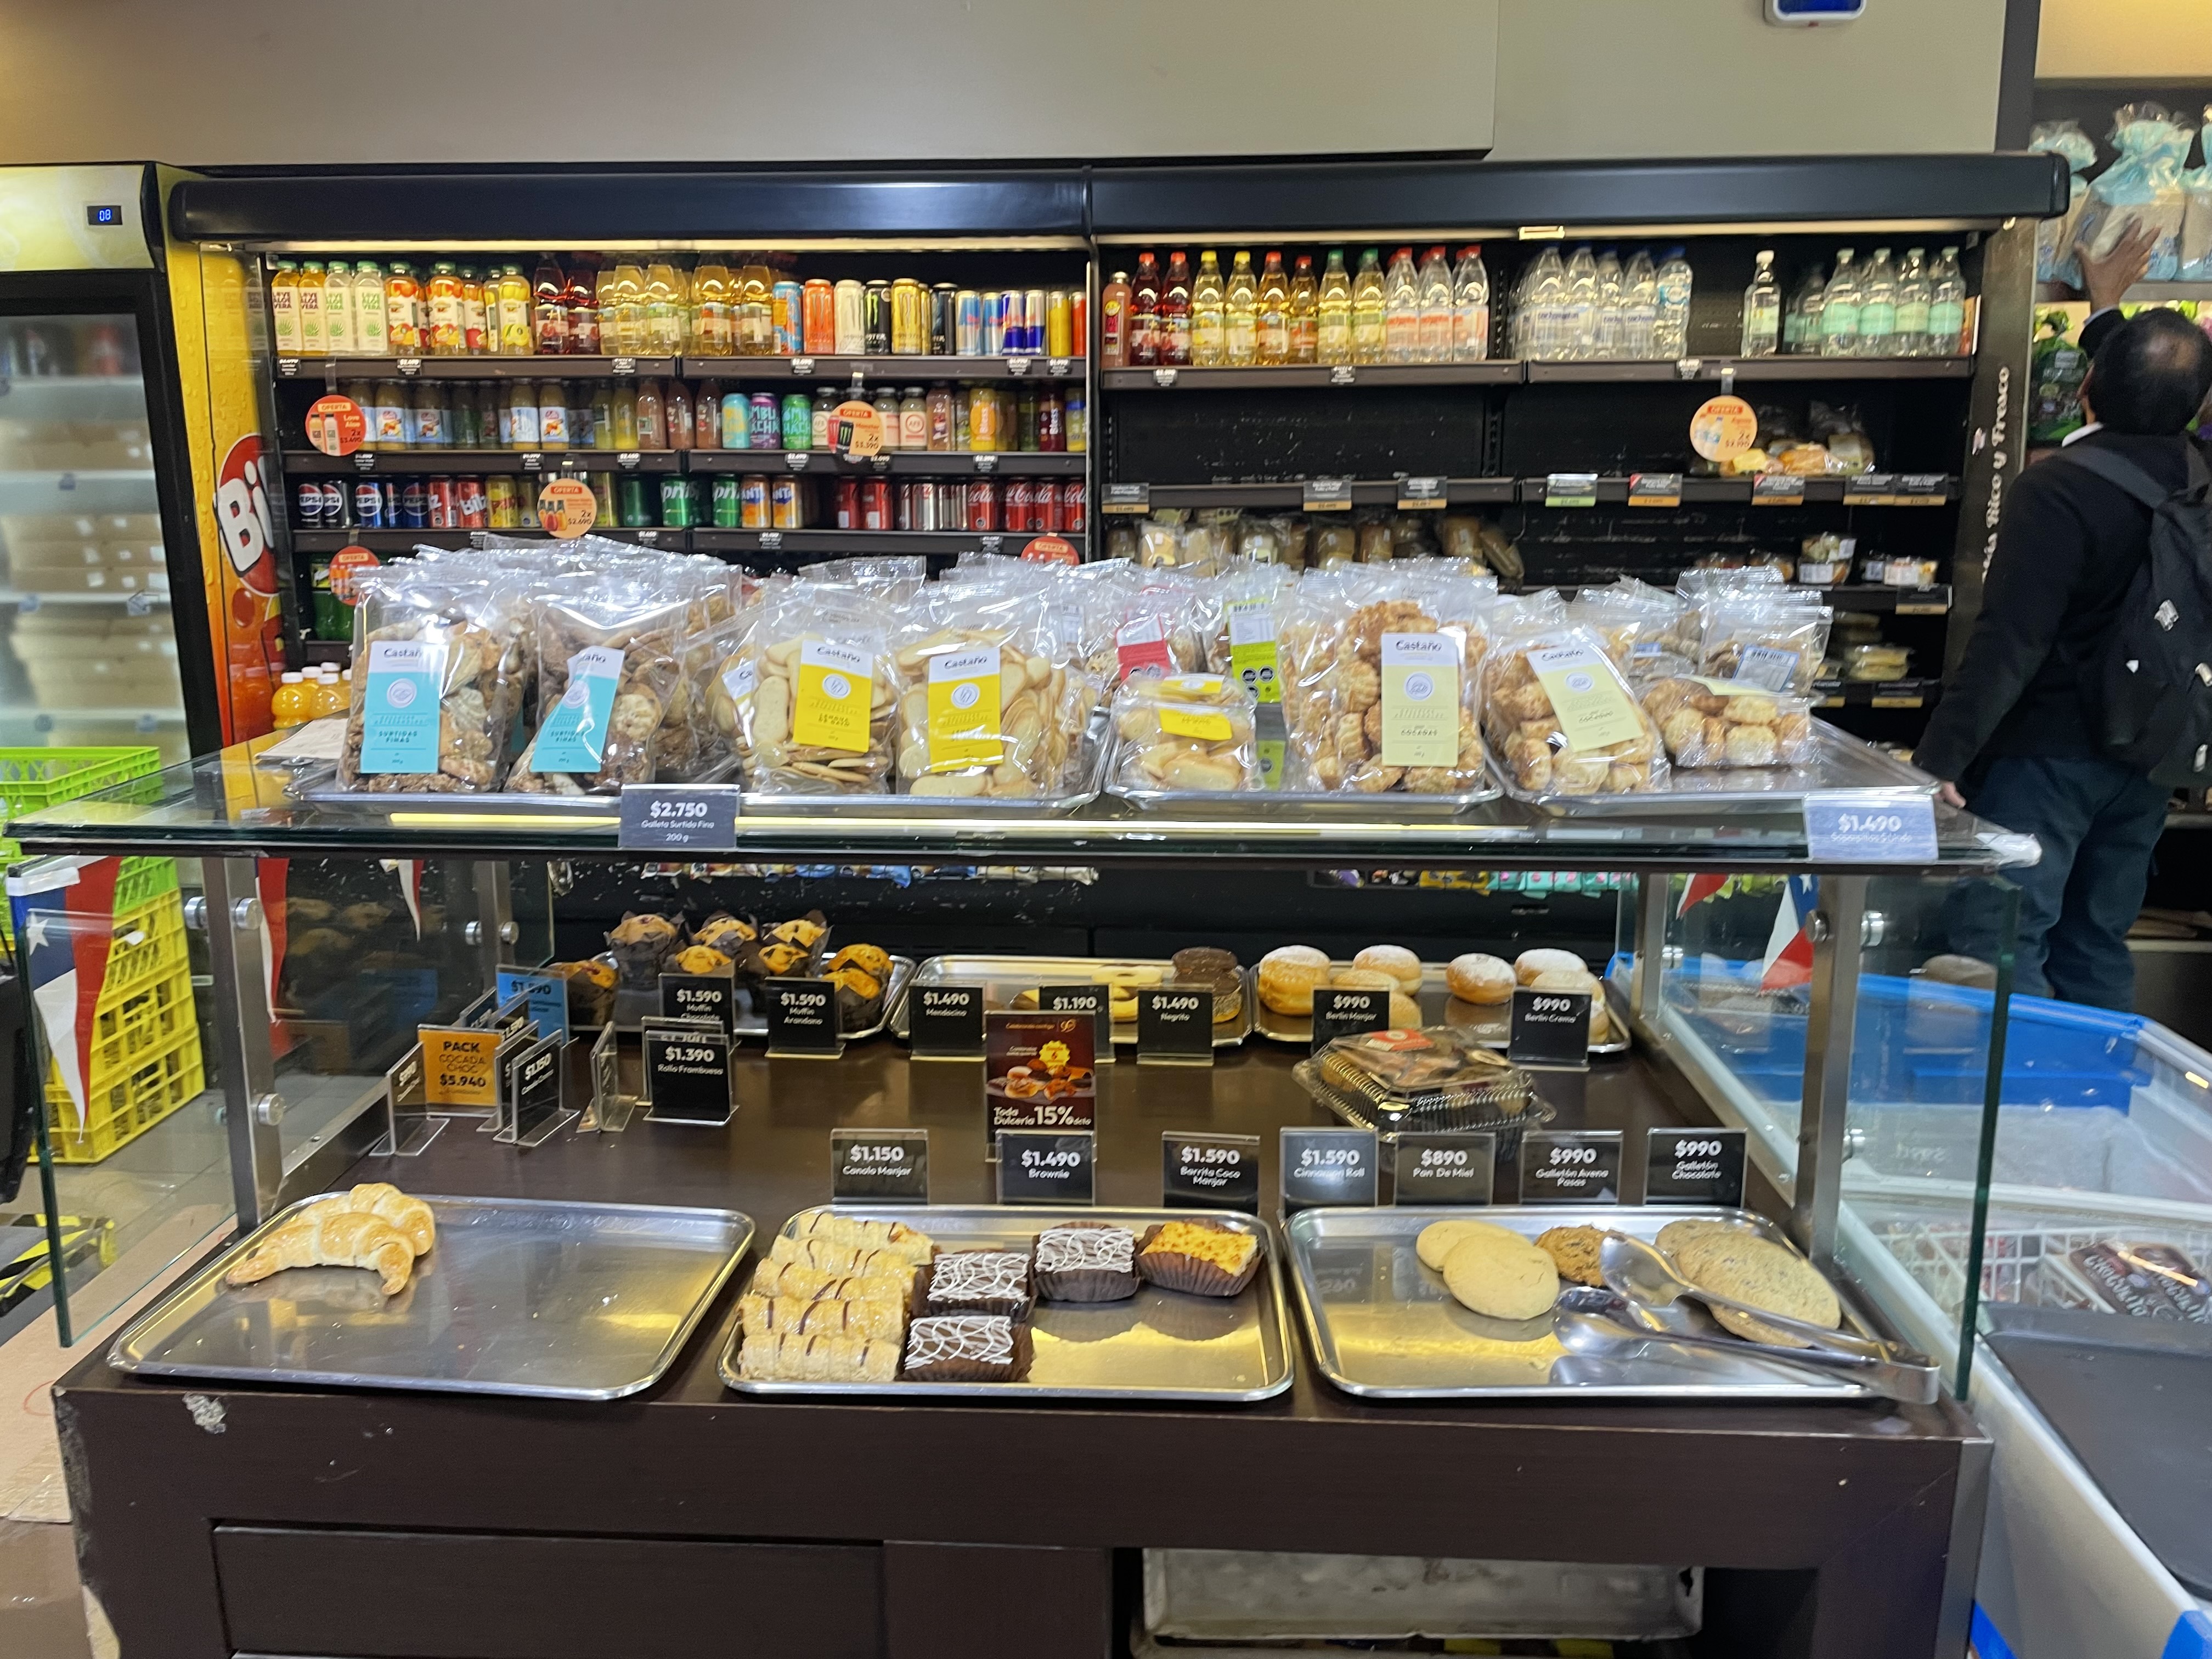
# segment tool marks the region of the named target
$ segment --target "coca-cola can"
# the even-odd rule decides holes
[[[427,482],[428,520],[428,527],[451,529],[458,527],[454,482],[451,476],[432,476]]]
[[[978,477],[965,486],[965,528],[969,532],[996,532],[999,528],[999,494],[997,485],[989,479]]]
[[[837,480],[836,489],[835,522],[837,529],[854,530],[861,528],[860,479],[852,477],[842,477]]]
[[[912,486],[910,490],[902,485],[903,505],[907,512],[908,522],[906,527],[917,531],[933,531],[939,528],[936,513],[936,494],[933,487],[927,483]]]
[[[1028,531],[1035,501],[1034,487],[1026,480],[1018,478],[1008,482],[1005,487],[1002,507],[1002,521],[1005,530],[1010,532],[1023,532]]]
[[[488,527],[488,500],[483,477],[463,476],[455,479],[456,505],[459,528],[473,529]]]
[[[896,528],[901,531],[909,531],[915,527],[915,485],[910,481],[900,483],[896,490]]]
[[[860,528],[872,531],[889,530],[894,527],[892,520],[893,510],[890,485],[889,478],[871,477],[862,481],[860,498]]]
[[[1083,534],[1087,529],[1087,486],[1083,479],[1078,477],[1066,480],[1060,488],[1060,532],[1063,534]]]
[[[1055,534],[1062,528],[1060,492],[1051,480],[1042,480],[1036,485],[1036,502],[1032,518],[1041,533]]]

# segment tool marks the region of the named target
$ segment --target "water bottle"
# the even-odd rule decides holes
[[[1784,322],[1783,350],[1790,355],[1818,354],[1820,345],[1821,314],[1827,277],[1817,264],[1810,270],[1790,301]]]
[[[1929,325],[1932,286],[1926,267],[1924,249],[1917,247],[1909,250],[1898,282],[1896,323],[1897,352],[1904,356],[1927,356]]]
[[[1754,276],[1745,294],[1739,355],[1744,358],[1775,355],[1779,343],[1782,305],[1780,286],[1773,270],[1774,251],[1763,249],[1756,256]]]
[[[1889,249],[1879,246],[1863,279],[1859,325],[1859,356],[1887,357],[1899,355],[1896,318],[1897,283]]]
[[[1453,276],[1455,317],[1453,357],[1459,362],[1481,361],[1487,358],[1491,328],[1490,281],[1479,244],[1466,247]]]
[[[1962,354],[1966,289],[1958,262],[1958,247],[1944,246],[1931,274],[1931,294],[1925,356],[1950,356]]]
[[[1596,356],[1596,264],[1591,248],[1586,244],[1577,246],[1566,266],[1566,300],[1565,356],[1584,361]]]
[[[1852,248],[1839,249],[1836,273],[1831,279],[1823,297],[1820,342],[1820,355],[1827,356],[1850,356],[1857,354],[1861,293]]]
[[[1625,319],[1623,313],[1623,271],[1615,249],[1609,246],[1601,251],[1596,263],[1596,318],[1594,356],[1600,360],[1616,361],[1625,356]]]
[[[1649,359],[1656,355],[1654,343],[1656,308],[1656,276],[1648,250],[1639,248],[1630,258],[1623,276],[1623,347],[1626,356],[1631,359]]]
[[[1567,320],[1565,270],[1556,248],[1546,247],[1534,265],[1528,309],[1531,356],[1540,361],[1556,361],[1568,356],[1565,337]]]
[[[1657,274],[1653,355],[1665,360],[1675,361],[1687,356],[1687,332],[1692,289],[1692,274],[1683,247],[1679,244],[1668,249]]]

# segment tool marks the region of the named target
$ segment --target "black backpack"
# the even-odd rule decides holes
[[[2137,465],[2109,450],[2077,444],[2062,452],[2062,458],[2110,482],[2152,510],[2147,556],[2131,580],[2119,617],[2086,670],[2100,741],[2106,757],[2174,787],[2212,784],[2212,473],[2195,442],[2185,441],[2189,476],[2183,489],[2171,492]]]

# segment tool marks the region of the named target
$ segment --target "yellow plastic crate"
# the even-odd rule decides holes
[[[163,1046],[132,1058],[130,1070],[118,1079],[101,1073],[95,1061],[85,1127],[78,1129],[75,1108],[56,1068],[50,1071],[46,1088],[49,1142],[58,1164],[90,1164],[104,1159],[201,1093],[205,1084],[198,1026],[188,1020]]]
[[[118,912],[99,1007],[104,1011],[118,1005],[149,981],[189,967],[181,899],[173,890],[129,913]]]

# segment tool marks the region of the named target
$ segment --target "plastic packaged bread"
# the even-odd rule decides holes
[[[1832,613],[1827,607],[1791,592],[1768,587],[1718,592],[1702,605],[1702,647],[1699,672],[1709,678],[1744,682],[1772,691],[1804,695],[1812,691],[1827,644]]]
[[[562,598],[541,597],[532,605],[538,673],[539,726],[510,773],[505,787],[510,793],[574,794],[618,792],[624,784],[653,781],[671,700],[682,679],[676,644],[685,617],[686,601],[666,583],[621,577],[570,582]],[[691,748],[690,727],[684,726],[682,748]]]
[[[722,702],[709,688],[708,706],[738,724],[746,789],[757,793],[815,795],[884,793],[891,770],[897,694],[887,618],[872,598],[837,586],[798,581],[770,591],[751,629],[742,662],[717,677]]]
[[[1585,629],[1548,623],[1540,610],[1528,625],[1503,635],[1489,656],[1483,689],[1485,732],[1509,787],[1523,794],[1589,795],[1645,792],[1664,787],[1668,766],[1655,723],[1639,705],[1598,636]]]
[[[1811,763],[1818,751],[1807,698],[1734,681],[1700,678],[1671,678],[1650,686],[1641,698],[1644,708],[1657,726],[1669,758],[1675,766],[1686,769],[1795,766]]]
[[[1695,672],[1698,648],[1695,617],[1690,605],[1678,595],[1626,575],[1606,586],[1581,588],[1566,607],[1566,619],[1574,625],[1589,628],[1601,638],[1607,653],[1634,685],[1656,677]]]
[[[1115,697],[1112,718],[1120,744],[1115,781],[1121,788],[1141,791],[1231,792],[1261,788],[1254,697],[1238,684],[1221,675],[1141,675],[1127,681]]]
[[[356,580],[356,674],[338,775],[343,787],[376,793],[487,793],[497,790],[504,775],[509,732],[522,704],[527,681],[523,641],[526,616],[517,584],[488,578],[427,576],[403,562],[364,573]]]

